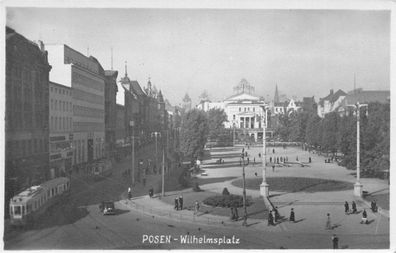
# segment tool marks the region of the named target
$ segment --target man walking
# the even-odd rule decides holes
[[[179,200],[177,196],[174,201],[174,206],[175,204],[174,209],[178,211],[179,209]]]
[[[194,209],[194,215],[197,215],[199,211],[199,203],[196,199]]]
[[[347,201],[346,200],[344,206],[345,210],[345,214],[348,215],[349,213],[349,205]]]
[[[273,215],[271,210],[268,215],[268,226],[270,226],[274,225],[273,220]]]
[[[332,229],[330,215],[331,214],[327,213],[326,228],[324,229],[329,230],[331,230]]]
[[[357,207],[355,201],[352,201],[352,212],[353,214],[357,213]]]
[[[364,210],[362,214],[362,219],[361,224],[368,224],[367,215],[367,213],[365,209]]]
[[[291,210],[289,220],[291,222],[295,222],[295,215],[294,210],[292,207]]]
[[[332,239],[333,249],[338,249],[338,240],[339,240],[337,236],[335,235],[337,234],[333,234]]]
[[[180,210],[183,210],[183,197],[181,194],[179,197],[179,206]]]

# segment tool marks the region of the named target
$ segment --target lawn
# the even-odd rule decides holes
[[[197,200],[200,204],[200,210],[203,215],[208,214],[223,216],[230,216],[231,214],[230,208],[215,207],[204,205],[203,202],[206,198],[220,194],[208,191],[195,192],[191,191],[192,192],[183,192],[184,209],[188,209],[193,210],[194,204]],[[266,219],[268,212],[265,206],[264,202],[261,198],[260,198],[250,200],[254,203],[247,208],[248,218],[262,219]],[[175,194],[174,195],[166,196],[160,200],[169,204],[174,205],[174,199],[179,195]],[[242,217],[244,212],[244,208],[238,208],[238,212],[240,217]]]
[[[267,177],[267,183],[271,186],[271,190],[275,191],[286,192],[311,192],[336,191],[340,191],[353,189],[353,184],[348,182],[331,180],[311,178],[297,177]],[[259,189],[262,182],[262,178],[251,178],[246,180],[246,188],[255,190]],[[239,179],[232,182],[233,185],[242,188],[242,179]]]

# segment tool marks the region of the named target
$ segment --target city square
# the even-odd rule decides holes
[[[5,31],[5,101],[4,204],[3,249],[8,250],[148,250],[196,249],[200,250],[289,249],[392,250],[391,187],[391,105],[390,62],[391,10],[333,10],[209,8],[136,8],[132,6],[128,8],[57,8],[7,7]]]

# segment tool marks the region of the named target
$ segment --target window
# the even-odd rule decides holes
[[[50,90],[52,93],[53,91],[53,87],[51,85]]]
[[[21,206],[14,206],[14,215],[21,215],[22,214],[21,211]]]
[[[52,98],[51,100],[50,107],[51,111],[53,108],[53,104],[54,102]]]
[[[239,107],[239,112],[241,112],[241,107]]]
[[[253,106],[253,112],[255,112],[255,108]]]
[[[55,93],[57,93],[57,88],[55,88]]]
[[[236,116],[234,114],[233,116],[233,120],[235,120]]]
[[[54,110],[57,110],[57,107],[58,103],[56,99],[55,102]]]

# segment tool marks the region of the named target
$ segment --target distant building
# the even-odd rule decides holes
[[[73,111],[72,92],[71,88],[54,82],[50,82],[49,102],[50,106],[49,112],[50,118],[49,157],[51,178],[53,178],[66,175],[70,170],[72,166],[73,151],[72,147],[73,131]]]
[[[386,103],[390,103],[390,91],[388,90],[370,90],[356,89],[348,93],[340,105],[338,109],[338,112],[342,115],[347,114],[350,108],[350,105],[354,105],[358,102],[361,104],[366,104],[376,102],[386,104]]]
[[[26,38],[9,27],[6,27],[5,56],[5,66],[6,70],[5,75],[5,166],[5,200],[6,210],[8,210],[8,201],[16,192],[33,184],[41,183],[49,178],[49,152],[48,148],[49,138],[49,72],[51,68],[49,63],[47,53],[42,43],[36,44]],[[6,216],[9,212],[5,211]]]
[[[318,104],[317,109],[318,116],[323,118],[326,114],[332,112],[337,111],[347,94],[343,91],[339,89],[335,94],[332,88],[329,95],[325,97],[320,99]]]
[[[64,84],[72,89],[73,105],[73,146],[75,150],[73,160],[73,164],[91,163],[104,157],[105,131],[105,78],[104,71],[99,62],[93,57],[88,57],[73,49],[66,45],[63,44],[59,45],[46,45],[49,53],[49,61],[53,68],[50,74],[50,81]]]
[[[302,106],[301,104],[302,111],[307,112],[317,112],[317,105],[315,101],[314,97],[303,97]]]

